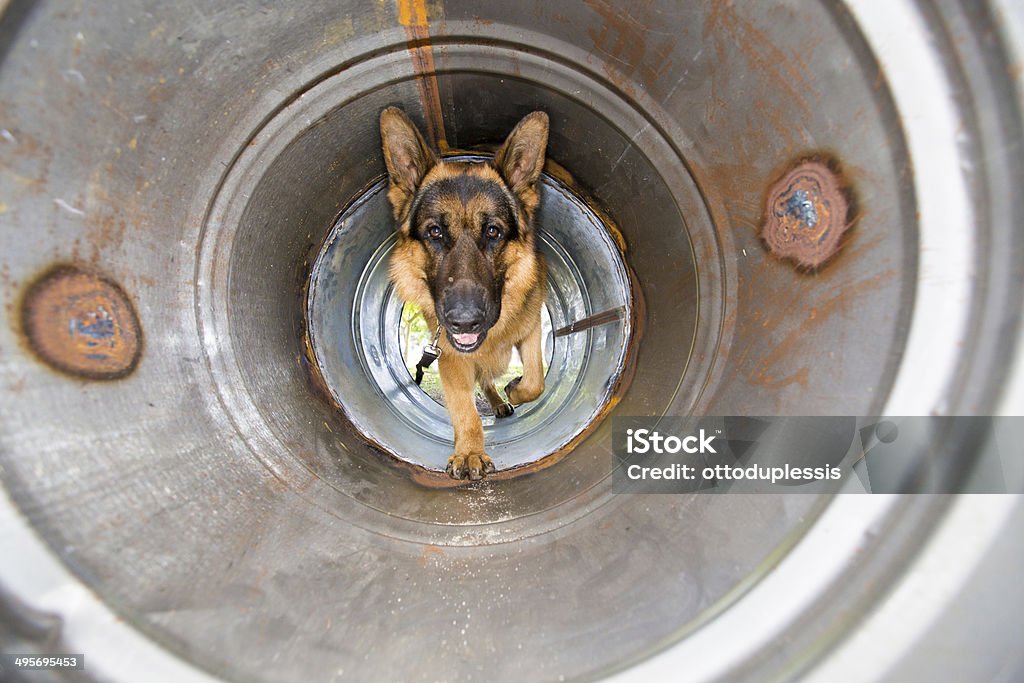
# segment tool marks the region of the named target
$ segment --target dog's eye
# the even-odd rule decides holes
[[[426,235],[431,239],[435,240],[439,240],[443,238],[443,231],[441,227],[437,224],[432,224],[426,227]]]
[[[485,236],[489,239],[493,240],[497,240],[501,238],[502,234],[501,229],[497,225],[493,224],[489,224],[485,229]]]

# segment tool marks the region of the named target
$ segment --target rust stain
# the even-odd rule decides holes
[[[307,383],[313,393],[322,403],[336,410],[341,411],[320,371],[316,361],[316,355],[312,348],[307,328],[303,331],[301,339],[301,353],[297,355],[296,361],[302,371]]]
[[[811,90],[811,86],[804,74],[806,63],[799,57],[790,58],[784,51],[774,44],[767,34],[737,13],[731,0],[719,0],[713,3],[704,25],[703,35],[705,42],[714,44],[719,64],[726,64],[730,48],[738,49],[750,65],[774,87],[780,91],[809,117],[812,113],[805,94]]]
[[[761,235],[770,252],[777,257],[795,262],[798,268],[807,271],[818,271],[835,256],[843,245],[844,237],[853,224],[855,213],[852,192],[840,175],[838,162],[829,157],[818,155],[800,160],[771,186],[766,197]]]
[[[788,332],[780,342],[774,345],[768,353],[759,359],[757,368],[747,377],[751,383],[764,385],[770,388],[777,388],[796,382],[806,387],[807,376],[800,377],[799,372],[791,378],[781,380],[769,374],[771,369],[784,359],[797,357],[800,346],[805,343],[813,344],[812,326],[824,323],[833,315],[845,311],[850,304],[861,298],[868,292],[881,286],[889,279],[895,276],[895,271],[889,270],[853,283],[842,283],[832,288],[829,298],[807,311],[804,322]]]
[[[429,28],[429,22],[425,0],[397,0],[399,22],[405,29],[408,41],[407,47],[417,76],[416,80],[425,114],[428,137],[435,141],[438,149],[443,153],[448,150],[448,143],[443,119],[443,115]]]
[[[589,34],[596,48],[612,60],[604,62],[604,71],[608,78],[631,97],[635,97],[634,88],[624,76],[627,72],[631,73],[642,62],[646,49],[646,28],[621,7],[613,7],[600,0],[586,0],[585,4],[602,18],[601,30],[590,30]]]
[[[117,249],[122,245],[128,228],[128,224],[124,217],[115,213],[106,211],[98,211],[94,214],[90,214],[89,220],[90,228],[85,238],[90,250],[90,261],[95,264],[100,261],[103,252]]]
[[[517,77],[521,77],[521,68],[518,56],[517,54],[513,52],[510,57],[511,67],[513,75]]]
[[[641,78],[641,82],[650,93],[658,100],[664,100],[664,95],[662,85],[663,81],[662,76],[671,70],[673,63],[670,57],[676,46],[676,40],[667,40],[657,45],[653,50],[653,60],[646,60],[638,67]]]
[[[750,150],[754,150],[754,156],[762,156],[765,150],[781,149],[794,151],[779,156],[790,156],[809,142],[804,126],[795,124],[791,110],[777,106],[773,100],[760,97],[753,98],[751,111],[747,115],[746,138],[745,143]],[[769,125],[762,125],[765,121]]]
[[[808,367],[803,367],[791,375],[777,379],[770,375],[765,375],[760,378],[761,385],[769,389],[776,390],[792,384],[797,384],[806,390],[808,386],[809,372]]]
[[[648,40],[652,33],[651,27],[659,24],[658,18],[650,15],[647,5],[634,3],[628,7],[612,5],[605,0],[585,0],[585,4],[601,18],[601,28],[588,30],[595,49],[605,57],[602,67],[606,77],[632,99],[637,95],[632,78],[639,75],[639,82],[646,91],[656,98],[662,98],[661,78],[672,66],[670,56],[676,46],[677,36],[666,36],[652,51],[652,58],[648,59]],[[634,12],[642,16],[634,16]]]
[[[702,167],[694,164],[691,170],[695,180],[703,192],[720,197],[728,216],[721,216],[713,202],[710,208],[714,218],[713,224],[720,230],[729,229],[739,224],[744,224],[756,230],[761,200],[756,189],[764,184],[764,177],[753,161],[747,161],[745,146],[741,145],[736,147],[737,155],[742,157],[738,163],[724,163],[712,166]],[[711,253],[706,253],[703,257],[711,259]]]
[[[46,180],[49,175],[54,156],[53,148],[25,131],[13,125],[7,124],[9,138],[5,143],[5,163],[0,164],[0,171],[21,189],[34,195],[43,194],[46,190]],[[7,210],[17,211],[17,203],[13,203]],[[5,113],[0,107],[0,118]]]
[[[424,546],[423,550],[418,561],[421,568],[426,568],[430,562],[431,556],[439,560],[446,556],[445,552],[440,546],[429,544]]]
[[[54,267],[35,280],[27,289],[21,304],[21,327],[30,348],[41,361],[60,371],[79,378],[101,380],[116,379],[130,374],[136,367],[142,353],[142,331],[135,309],[120,286],[103,274],[77,266],[63,264]]]

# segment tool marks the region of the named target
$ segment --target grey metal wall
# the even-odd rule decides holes
[[[1022,257],[1020,48],[1010,6],[969,2],[561,3],[380,2],[376,3],[33,3],[11,0],[0,17],[0,430],[2,627],[4,650],[80,649],[96,679],[365,680],[564,680],[608,675],[744,679],[798,676],[819,665],[855,678],[923,671],[936,650],[895,639],[885,609],[904,616],[915,597],[932,607],[909,632],[926,639],[944,615],[987,623],[983,673],[1019,671],[1010,616],[1021,595],[1006,567],[1020,566],[1019,546],[985,561],[1002,536],[1021,527],[1015,501],[769,496],[613,496],[608,414],[996,414],[1022,410],[1019,342]],[[355,429],[324,392],[304,353],[303,293],[310,264],[341,209],[383,173],[375,120],[389,103],[403,106],[442,150],[472,150],[496,144],[522,114],[544,108],[553,120],[549,156],[620,232],[637,299],[637,338],[615,406],[558,463],[524,476],[454,490],[396,464]],[[842,247],[812,269],[761,238],[769,201],[789,169],[812,158],[846,191]],[[985,616],[950,598],[976,575],[1002,583],[1007,600]],[[878,653],[878,666],[843,666],[842,652]]]

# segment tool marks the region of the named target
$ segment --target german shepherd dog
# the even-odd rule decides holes
[[[439,372],[446,403],[454,429],[456,447],[446,466],[451,478],[477,480],[496,469],[484,449],[484,433],[473,395],[478,383],[498,418],[510,416],[514,405],[538,399],[544,388],[541,342],[541,312],[546,292],[546,266],[538,247],[534,218],[539,202],[537,183],[544,165],[548,133],[548,116],[534,111],[519,122],[491,161],[476,163],[441,160],[426,143],[417,128],[401,110],[391,106],[381,113],[380,124],[383,152],[389,178],[388,196],[398,227],[398,239],[389,263],[390,277],[401,299],[419,306],[431,331],[441,326]],[[508,368],[513,345],[520,351],[524,372],[505,387],[509,403],[502,399],[493,381]]]

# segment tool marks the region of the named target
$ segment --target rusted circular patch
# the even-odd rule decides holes
[[[29,346],[44,362],[58,370],[79,377],[94,379],[114,379],[127,375],[135,368],[141,353],[141,330],[134,308],[119,286],[104,276],[72,266],[60,266],[45,273],[30,286],[22,302],[21,321]]]
[[[762,236],[770,251],[776,256],[793,260],[802,268],[817,269],[836,254],[841,245],[841,238],[850,226],[848,219],[850,204],[847,193],[839,177],[826,162],[815,159],[800,162],[773,185],[768,195]]]

